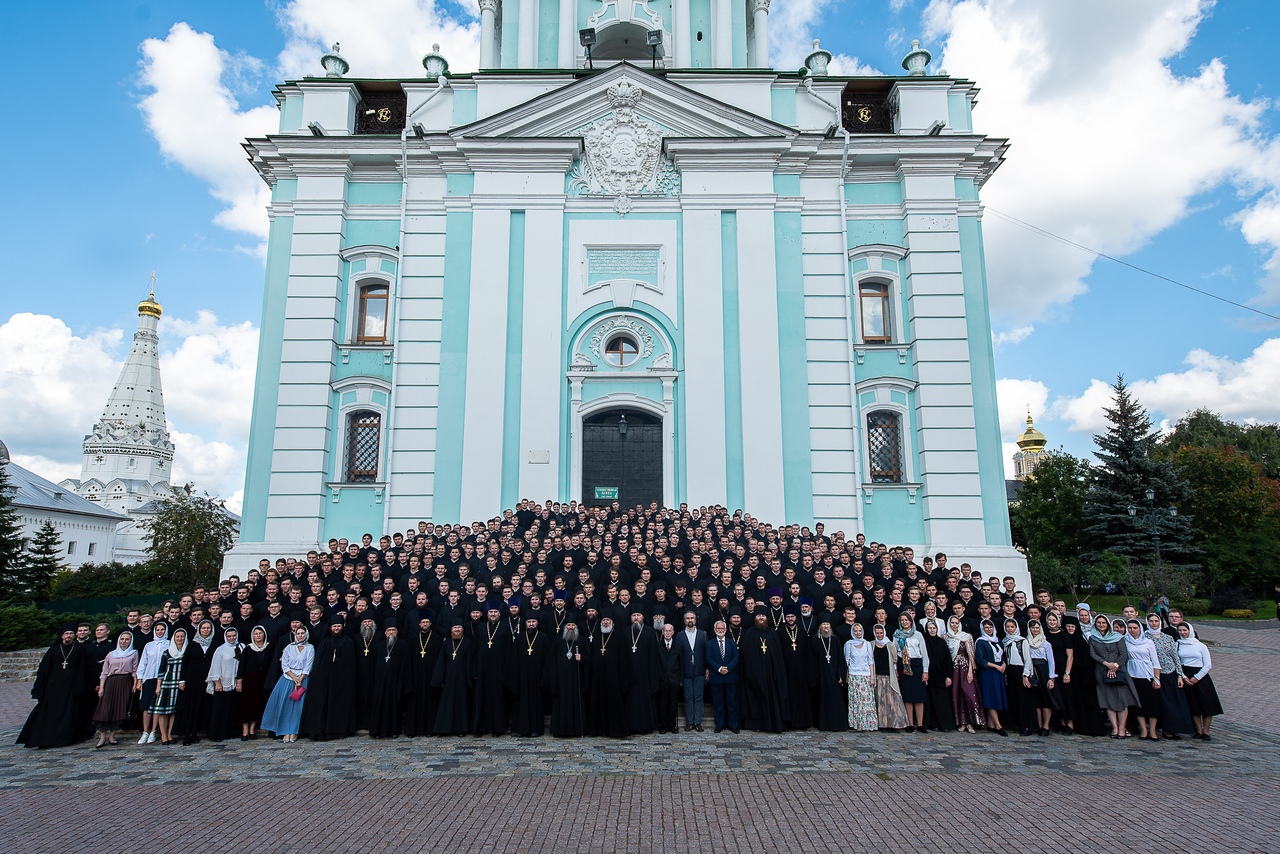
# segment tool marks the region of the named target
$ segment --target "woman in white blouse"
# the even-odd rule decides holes
[[[281,658],[282,676],[276,683],[262,717],[261,728],[271,732],[287,743],[296,743],[308,679],[314,660],[315,649],[308,641],[308,633],[306,627],[299,627],[296,631],[293,642],[284,649]]]
[[[1196,730],[1193,737],[1209,742],[1212,717],[1223,714],[1223,710],[1215,687],[1209,674],[1212,666],[1209,650],[1197,637],[1191,624],[1183,622],[1176,625],[1179,635],[1178,652],[1184,673],[1184,691]]]
[[[861,623],[855,622],[851,625],[852,638],[843,646],[847,669],[848,707],[848,722],[850,730],[861,731],[874,731],[878,729],[877,710],[875,696],[874,643],[864,638],[864,631]]]
[[[1161,672],[1158,653],[1152,640],[1144,635],[1142,624],[1136,619],[1129,619],[1126,623],[1125,643],[1128,653],[1126,668],[1137,692],[1139,702],[1137,707],[1130,709],[1130,719],[1137,721],[1140,740],[1158,741],[1156,726],[1160,713],[1159,693]]]

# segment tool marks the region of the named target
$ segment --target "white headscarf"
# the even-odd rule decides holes
[[[1002,662],[1004,653],[1000,641],[995,634],[994,623],[988,620],[983,623],[981,627],[981,636],[978,640],[987,642],[991,647],[994,662],[998,664]],[[991,629],[990,633],[986,630],[989,625]]]
[[[181,659],[190,645],[190,639],[185,629],[175,629],[170,638],[167,650],[171,659]],[[183,632],[184,639],[184,643],[180,649],[175,644],[174,639],[179,631]]]
[[[192,640],[199,645],[204,653],[208,654],[209,650],[213,643],[214,638],[213,625],[212,621],[205,619],[192,631],[194,636]],[[206,623],[211,627],[211,633],[207,638],[202,636],[199,630]]]
[[[954,658],[958,652],[962,643],[974,641],[972,635],[965,631],[961,621],[961,628],[953,634],[950,629],[950,617],[947,621],[946,639],[950,653]]]
[[[116,646],[108,653],[108,657],[115,658],[126,658],[132,655],[136,654],[132,647],[133,632],[126,630],[121,632],[116,642]],[[127,634],[130,638],[130,644],[122,650],[119,645],[119,638]]]

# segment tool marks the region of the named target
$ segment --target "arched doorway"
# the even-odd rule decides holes
[[[582,447],[582,502],[589,506],[612,504],[615,500],[625,507],[663,501],[663,432],[661,419],[645,411],[618,408],[596,413],[584,419]]]

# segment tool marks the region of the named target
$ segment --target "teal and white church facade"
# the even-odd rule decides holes
[[[327,75],[279,85],[280,132],[245,146],[272,193],[263,316],[241,533],[224,571],[242,573],[263,558],[301,554],[331,538],[493,518],[523,498],[587,503],[723,505],[775,524],[825,522],[827,534],[840,530],[1025,579],[1025,561],[1009,544],[978,191],[1000,163],[1008,144],[973,132],[974,83],[928,72],[929,54],[916,46],[898,77],[836,77],[818,44],[800,72],[768,68],[768,0],[540,0],[481,0],[480,71],[453,75],[435,47],[424,59],[425,78],[397,80],[358,79],[335,48],[321,60]]]

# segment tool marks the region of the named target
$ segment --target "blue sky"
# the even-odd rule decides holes
[[[256,184],[236,140],[264,123],[275,83],[317,69],[321,46],[338,39],[358,75],[414,75],[422,55],[438,40],[455,70],[473,67],[474,7],[426,0],[236,0],[217,4],[195,2],[16,4],[9,9],[6,47],[17,110],[1,143],[8,163],[0,233],[9,257],[25,259],[5,276],[0,321],[0,433],[20,462],[55,480],[79,471],[79,441],[99,412],[136,323],[135,307],[155,269],[166,316],[162,330],[167,404],[179,441],[178,475],[239,502],[262,281],[261,243],[265,220],[254,204]],[[1280,146],[1276,142],[1280,82],[1271,66],[1271,45],[1280,27],[1280,3],[1177,0],[1051,4],[1027,0],[774,0],[770,19],[775,66],[794,69],[814,37],[838,56],[838,68],[895,72],[913,37],[936,55],[932,67],[975,80],[982,89],[974,118],[980,131],[1012,140],[1007,162],[983,191],[984,202],[1001,211],[1192,285],[1280,315],[1280,268],[1268,265],[1280,245]],[[985,222],[1005,439],[1012,439],[1028,404],[1053,445],[1088,454],[1106,394],[1098,383],[1124,372],[1159,421],[1204,404],[1237,419],[1280,420],[1280,325],[1061,245],[988,216]]]

